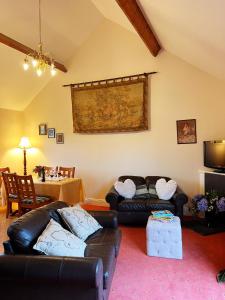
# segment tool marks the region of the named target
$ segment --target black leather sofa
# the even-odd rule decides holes
[[[152,210],[169,210],[177,216],[179,216],[182,221],[183,215],[183,206],[188,200],[187,196],[178,186],[176,192],[171,199],[167,201],[154,197],[154,198],[149,195],[149,198],[140,198],[126,199],[118,194],[118,193],[113,186],[107,194],[106,196],[106,200],[110,205],[110,209],[118,212],[118,218],[119,224],[134,225],[145,225]],[[157,180],[161,178],[165,178],[167,182],[171,178],[160,176],[148,176],[144,178],[139,176],[121,176],[117,179],[123,182],[128,178],[132,180],[135,184],[137,188],[137,186],[146,184],[147,188],[155,185]]]
[[[4,243],[5,254],[0,257],[0,291],[4,299],[11,300],[41,300],[63,300],[68,299],[73,300],[104,300],[108,299],[109,292],[119,250],[121,238],[121,233],[118,228],[117,217],[117,213],[110,211],[90,212],[103,227],[86,240],[87,245],[84,258],[68,257],[57,257],[42,255],[32,248],[38,237],[45,228],[51,218],[57,221],[64,227],[66,227],[56,210],[67,206],[65,202],[58,201],[32,211],[24,215],[9,226],[8,231],[9,240]]]

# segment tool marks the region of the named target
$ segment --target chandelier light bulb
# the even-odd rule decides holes
[[[57,72],[55,68],[51,68],[51,72],[50,70],[52,76],[55,76]]]
[[[37,59],[33,58],[32,61],[33,68],[34,67],[36,67],[38,63]]]
[[[42,72],[43,73],[41,69],[39,67],[36,72],[38,77],[42,76]]]
[[[26,72],[29,68],[29,64],[27,58],[25,58],[24,61],[23,66],[23,68]]]

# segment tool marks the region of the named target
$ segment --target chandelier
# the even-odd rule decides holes
[[[57,71],[56,70],[55,66],[54,61],[51,57],[47,56],[48,55],[47,53],[43,53],[42,32],[41,21],[41,0],[39,0],[39,39],[38,50],[37,50],[32,53],[27,54],[25,58],[24,57],[23,68],[26,71],[32,66],[38,77],[42,76],[45,71],[50,68],[50,72],[52,76],[55,76]]]

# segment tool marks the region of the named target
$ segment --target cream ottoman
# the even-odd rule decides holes
[[[182,259],[182,237],[180,221],[179,217],[174,217],[174,220],[171,222],[165,223],[158,221],[153,220],[149,217],[147,224],[146,230],[147,250],[147,255],[168,258]]]

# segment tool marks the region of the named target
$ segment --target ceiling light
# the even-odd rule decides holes
[[[50,71],[52,76],[55,76],[57,72],[53,61],[51,64],[51,71]]]
[[[23,65],[24,70],[27,71],[29,68],[29,63],[27,57],[25,57]]]
[[[23,67],[25,71],[29,69],[30,63],[33,67],[38,77],[42,76],[42,75],[46,70],[50,68],[50,75],[55,76],[57,72],[56,71],[53,59],[46,56],[50,56],[46,53],[43,53],[42,33],[41,20],[41,0],[37,0],[39,1],[39,41],[38,50],[34,52],[27,55],[24,60]],[[31,63],[29,62],[28,58],[32,59],[31,60]],[[49,66],[50,62],[52,64]]]
[[[32,61],[33,68],[34,67],[36,67],[38,63],[38,61],[37,60],[33,58]]]

